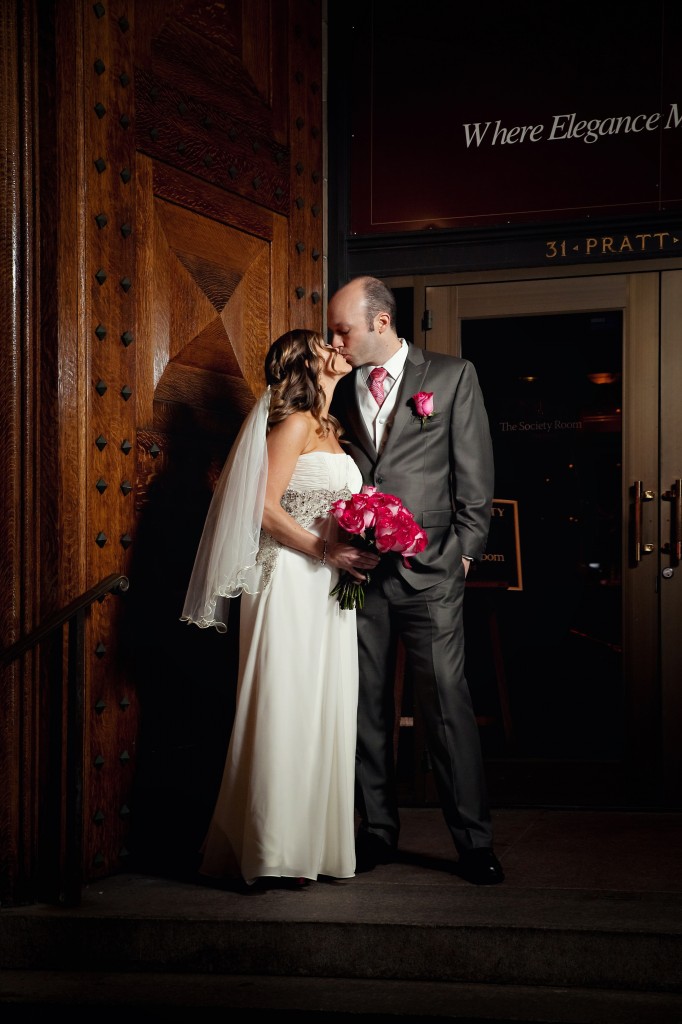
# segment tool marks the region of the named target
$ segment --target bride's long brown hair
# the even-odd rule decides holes
[[[318,434],[325,438],[331,428],[337,438],[341,436],[342,429],[337,419],[330,415],[324,416],[325,395],[319,381],[320,361],[316,346],[325,346],[324,338],[317,332],[305,329],[296,329],[285,333],[272,344],[265,359],[265,378],[271,389],[270,411],[268,421],[268,430],[296,411],[310,411],[319,425]]]

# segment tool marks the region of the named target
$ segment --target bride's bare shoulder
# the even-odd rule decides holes
[[[311,436],[314,431],[314,421],[308,412],[294,412],[281,421],[270,428],[269,435],[269,442],[282,443],[294,447],[298,447],[301,453],[309,445]]]

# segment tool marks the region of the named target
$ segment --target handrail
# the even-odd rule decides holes
[[[42,874],[43,898],[73,907],[80,903],[83,874],[83,816],[85,663],[85,613],[96,600],[103,600],[108,593],[128,591],[129,583],[127,576],[115,573],[108,576],[61,610],[49,616],[41,625],[0,653],[0,668],[8,665],[46,639],[66,627],[66,665],[63,657],[58,657],[53,665],[48,718],[52,709],[52,767],[55,775],[63,779],[57,796],[52,796],[51,815],[43,806],[39,826],[41,830],[43,817],[48,820],[43,832],[42,863],[33,874],[32,889],[37,876]]]
[[[115,591],[124,592],[129,589],[129,580],[125,575],[114,573],[104,579],[59,611],[52,614],[37,628],[4,650],[0,654],[0,668],[3,668],[34,647],[54,631],[68,622],[75,614],[91,605],[97,599]]]

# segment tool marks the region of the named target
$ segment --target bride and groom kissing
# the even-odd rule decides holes
[[[181,618],[199,625],[226,629],[226,601],[240,594],[240,662],[236,712],[220,791],[203,846],[200,873],[210,877],[234,876],[249,884],[282,878],[295,885],[322,878],[347,878],[395,859],[401,826],[394,775],[394,672],[397,641],[401,638],[425,731],[442,811],[457,853],[456,874],[476,884],[497,884],[505,877],[494,851],[479,735],[464,672],[463,602],[466,573],[485,548],[493,493],[493,460],[488,418],[474,367],[466,360],[423,351],[397,334],[395,296],[380,279],[360,276],[337,290],[328,305],[329,343],[312,331],[292,330],[272,344],[265,362],[266,389],[245,421],[213,495]],[[341,530],[330,508],[361,490],[363,485],[398,498],[425,534],[427,543],[408,558],[372,552]],[[363,607],[342,607],[333,593],[341,577],[363,584]]]

